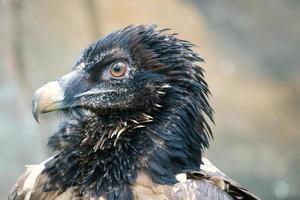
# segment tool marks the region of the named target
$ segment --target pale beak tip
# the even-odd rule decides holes
[[[35,100],[33,100],[32,105],[32,113],[34,117],[34,118],[38,124],[39,122],[40,124],[39,117],[39,110],[37,108],[37,104]]]
[[[63,106],[62,101],[63,103],[64,95],[64,90],[62,89],[57,81],[52,81],[43,86],[37,90],[33,96],[32,105],[32,113],[36,121],[39,123],[39,117],[41,113],[45,113],[61,109]]]

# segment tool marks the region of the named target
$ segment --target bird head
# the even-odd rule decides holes
[[[91,45],[83,51],[71,72],[55,81],[50,82],[36,91],[34,95],[32,109],[35,119],[39,121],[39,114],[58,110],[71,113],[82,118],[88,118],[95,115],[102,116],[127,115],[131,113],[149,113],[162,107],[169,103],[176,103],[175,96],[181,95],[183,97],[193,94],[202,102],[202,107],[198,108],[201,113],[201,109],[211,116],[211,110],[207,101],[206,96],[208,92],[205,82],[202,77],[202,69],[192,62],[197,61],[203,61],[197,54],[190,49],[193,45],[186,41],[176,39],[173,34],[162,34],[165,30],[155,30],[156,26],[130,26],[112,33]],[[173,100],[175,102],[165,102]],[[173,95],[174,99],[169,97]],[[210,108],[206,110],[202,108]]]

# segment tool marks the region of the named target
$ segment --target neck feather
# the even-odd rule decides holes
[[[171,99],[165,99],[165,105],[157,105],[155,111],[151,111],[151,117],[149,113],[130,114],[123,116],[105,118],[101,117],[96,117],[83,121],[71,121],[62,123],[60,128],[49,140],[49,146],[54,150],[59,152],[54,159],[48,162],[44,171],[49,176],[49,183],[45,186],[45,190],[59,190],[63,192],[69,187],[77,188],[79,195],[105,196],[109,199],[132,199],[132,194],[130,187],[134,182],[139,172],[142,171],[149,175],[154,182],[161,184],[172,184],[176,183],[176,174],[192,170],[198,170],[201,163],[202,151],[204,147],[208,147],[208,142],[210,135],[210,130],[202,114],[202,109],[199,105],[195,105],[195,101],[194,97],[190,95],[185,96],[173,94]],[[168,107],[166,105],[173,105]]]

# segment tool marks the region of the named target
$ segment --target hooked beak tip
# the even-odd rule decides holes
[[[40,124],[39,117],[39,112],[37,108],[37,104],[33,99],[32,106],[32,113],[34,117],[34,118],[38,124],[39,122]]]

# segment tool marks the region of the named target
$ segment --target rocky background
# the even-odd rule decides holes
[[[46,147],[47,137],[55,131],[59,120],[55,113],[43,117],[40,124],[36,123],[31,114],[31,96],[36,89],[45,83],[69,71],[80,51],[93,41],[118,28],[133,24],[159,24],[161,28],[169,27],[182,38],[189,40],[199,46],[196,50],[207,62],[201,66],[207,71],[206,76],[212,92],[211,103],[215,110],[215,118],[216,124],[213,128],[215,138],[206,156],[228,175],[240,182],[263,199],[299,199],[300,169],[300,65],[300,11],[300,0],[267,0],[263,1],[255,0],[154,0],[150,1],[130,0],[126,1],[108,0],[51,0],[46,1],[30,0],[0,0],[0,199],[6,199],[10,189],[24,169],[25,164],[39,163],[52,154]]]

